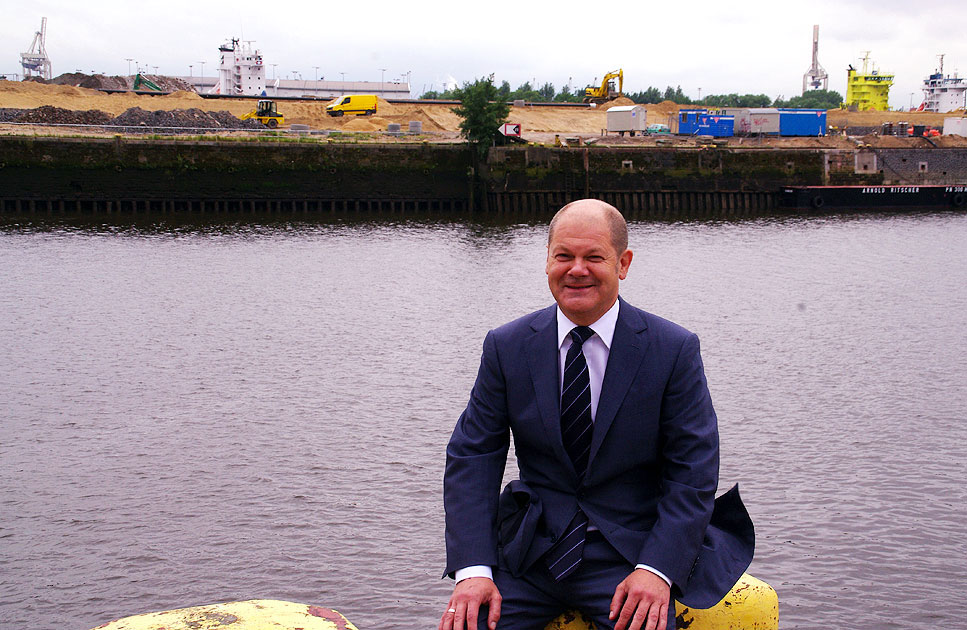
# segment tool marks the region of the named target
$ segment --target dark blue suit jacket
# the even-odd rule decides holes
[[[706,383],[697,337],[678,325],[621,302],[595,419],[588,471],[584,479],[579,479],[563,446],[559,415],[559,356],[555,305],[531,314],[491,331],[485,339],[479,372],[467,408],[458,421],[448,446],[444,491],[446,515],[447,575],[468,565],[501,565],[517,576],[527,571],[553,544],[579,508],[631,565],[642,563],[654,567],[673,580],[675,597],[687,605],[708,608],[724,596],[751,561],[754,539],[752,525],[735,488],[715,502],[719,466],[717,422]],[[521,478],[499,493],[512,431]]]

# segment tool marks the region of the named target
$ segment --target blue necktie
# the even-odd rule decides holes
[[[593,432],[592,428],[590,382],[586,360],[583,351],[583,343],[595,333],[589,327],[579,326],[570,331],[572,343],[566,356],[561,399],[561,424],[564,447],[570,457],[579,478],[583,478],[587,468]],[[564,534],[547,553],[545,557],[548,568],[555,580],[562,580],[575,571],[580,564],[586,539],[588,518],[579,508]]]

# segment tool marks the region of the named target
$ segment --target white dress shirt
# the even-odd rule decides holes
[[[596,333],[584,342],[583,350],[588,367],[590,384],[592,422],[595,417],[619,311],[619,302],[616,300],[613,306],[600,318],[588,327]],[[578,325],[570,321],[558,306],[557,311],[557,328],[559,347],[559,390],[563,388],[563,374],[567,352],[573,343],[569,332]],[[492,579],[492,567],[483,565],[475,565],[455,571],[456,582],[472,577],[487,577]],[[659,576],[670,586],[671,582],[663,573],[647,565],[639,564],[636,568],[643,568]],[[591,524],[587,531],[593,531],[598,529]]]

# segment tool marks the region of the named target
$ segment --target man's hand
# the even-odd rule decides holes
[[[617,619],[614,630],[665,630],[667,621],[667,611],[670,599],[670,588],[664,580],[655,574],[645,569],[637,569],[618,585],[611,603],[609,619]]]
[[[465,579],[456,584],[447,608],[442,617],[439,626],[439,630],[477,630],[479,606],[485,604],[489,605],[488,619],[488,626],[491,630],[495,629],[499,618],[502,598],[494,582],[486,577],[478,577]]]

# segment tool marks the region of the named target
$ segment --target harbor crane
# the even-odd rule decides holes
[[[34,77],[39,77],[49,81],[52,78],[51,67],[51,62],[47,55],[45,45],[47,17],[43,17],[40,30],[36,32],[29,50],[20,54],[23,69],[25,78]]]
[[[814,25],[813,30],[812,57],[812,64],[803,77],[803,96],[807,90],[828,89],[828,74],[818,61],[818,41],[819,25]]]

